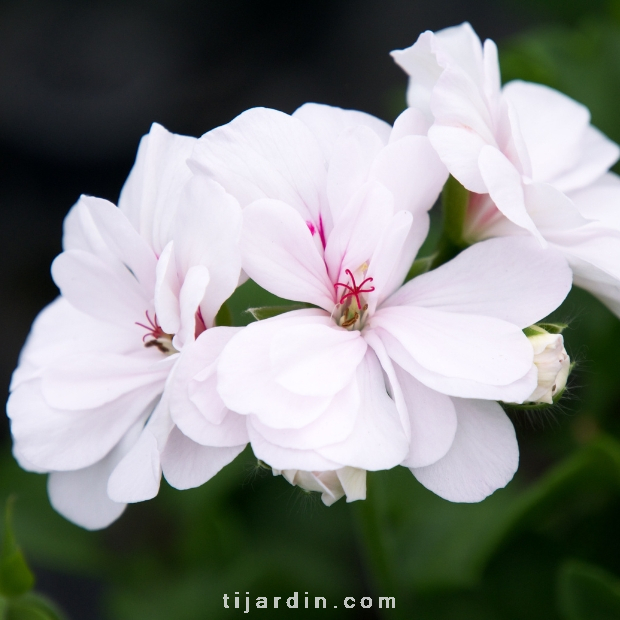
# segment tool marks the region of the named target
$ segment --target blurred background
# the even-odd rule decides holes
[[[242,612],[223,608],[223,595],[290,596],[295,590],[338,603],[340,609],[279,611],[302,616],[363,618],[576,620],[620,617],[609,613],[620,596],[620,321],[585,293],[576,290],[556,314],[571,325],[565,333],[568,350],[578,363],[562,405],[544,413],[512,413],[522,453],[519,473],[509,486],[479,505],[450,505],[427,491],[404,469],[368,475],[369,501],[324,507],[317,496],[307,494],[258,468],[249,450],[202,488],[179,493],[165,484],[156,500],[129,507],[120,520],[103,532],[88,533],[62,519],[48,505],[44,476],[22,472],[12,459],[8,422],[0,425],[0,501],[16,493],[16,533],[37,576],[37,589],[53,598],[72,620],[140,620],[221,618]],[[321,0],[292,2],[283,0],[14,0],[0,0],[0,318],[2,327],[1,388],[6,392],[20,349],[37,312],[57,295],[48,267],[61,248],[62,220],[82,192],[115,201],[133,162],[139,139],[155,120],[175,132],[198,136],[252,106],[270,106],[290,113],[307,100],[364,110],[391,122],[404,107],[406,78],[390,59],[388,51],[412,45],[420,32],[470,21],[481,38],[494,38],[499,44],[504,81],[518,78],[549,84],[591,107],[594,124],[620,143],[620,0]],[[373,608],[342,610],[344,596],[373,596]],[[378,615],[377,596],[396,596],[397,608]],[[248,320],[236,312],[237,324]]]

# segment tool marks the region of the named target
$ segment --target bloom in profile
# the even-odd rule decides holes
[[[620,155],[619,147],[591,125],[589,109],[557,91],[542,85],[515,80],[501,87],[496,44],[489,39],[482,43],[468,23],[435,32],[428,31],[421,34],[413,47],[392,52],[393,57],[409,76],[408,103],[419,124],[427,129],[429,139],[452,175],[471,193],[463,234],[465,244],[496,236],[531,234],[544,246],[553,247],[565,255],[574,272],[575,284],[587,289],[620,315],[620,226],[615,215],[620,204],[620,184],[607,172]]]
[[[149,499],[158,493],[162,469],[171,485],[184,489],[202,484],[238,454],[248,442],[244,419],[224,409],[212,437],[196,442],[184,435],[170,418],[170,390],[166,387],[183,352],[192,349],[197,334],[214,332],[212,355],[233,329],[214,327],[217,311],[238,285],[241,263],[238,242],[241,225],[240,205],[215,182],[193,178],[185,163],[196,140],[172,134],[155,124],[140,145],[137,161],[123,190],[118,207],[102,199],[82,197],[65,218],[62,254],[55,259],[51,273],[62,295],[39,314],[34,324],[13,377],[8,408],[16,458],[25,469],[50,473],[48,487],[52,505],[67,518],[91,530],[107,526],[121,514],[127,503]],[[224,406],[216,392],[205,387],[205,396]]]
[[[249,435],[255,455],[276,470],[313,472],[312,484],[345,468],[380,470],[403,464],[431,490],[453,501],[478,501],[510,480],[518,464],[518,449],[512,425],[495,400],[524,402],[538,386],[532,348],[522,330],[556,309],[571,288],[571,273],[563,257],[527,238],[494,239],[477,244],[443,266],[401,285],[428,231],[428,213],[448,175],[410,110],[398,118],[393,128],[362,113],[311,104],[302,107],[292,116],[266,109],[249,110],[227,125],[200,138],[189,164],[197,172],[222,184],[243,206],[242,254],[244,271],[260,285],[279,297],[312,305],[251,324],[233,336],[222,352],[217,369],[218,391],[227,407],[247,417]],[[187,376],[201,376],[200,363]],[[182,430],[194,438],[189,424]]]

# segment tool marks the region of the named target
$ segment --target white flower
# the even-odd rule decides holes
[[[425,31],[411,48],[391,52],[396,61],[409,75],[408,102],[419,123],[427,128],[429,139],[452,175],[466,188],[472,192],[464,235],[469,243],[489,237],[531,233],[544,245],[556,248],[566,256],[575,274],[575,283],[596,295],[620,316],[620,224],[616,215],[620,205],[620,187],[605,174],[619,156],[619,147],[591,125],[587,108],[555,90],[538,84],[516,81],[501,86],[496,45],[488,39],[482,45],[469,23],[436,32]]]
[[[538,370],[538,386],[525,402],[530,403],[542,403],[553,404],[553,398],[564,390],[570,371],[570,359],[565,349],[562,335],[549,333],[535,325],[533,329],[540,332],[527,336],[534,350],[534,363]]]
[[[236,289],[241,261],[237,242],[242,222],[239,204],[213,181],[193,178],[185,163],[196,140],[172,134],[155,124],[140,146],[137,160],[121,195],[119,208],[104,200],[83,196],[68,214],[64,224],[63,252],[53,263],[52,274],[62,296],[41,312],[34,324],[13,377],[8,407],[16,457],[25,469],[50,473],[48,486],[51,502],[67,518],[91,530],[104,527],[121,515],[126,503],[149,499],[158,493],[162,467],[168,481],[179,489],[202,484],[238,454],[247,442],[244,419],[224,409],[212,438],[188,439],[171,420],[168,407],[171,394],[166,385],[182,351],[193,350],[195,336],[202,331],[214,345],[213,357],[236,329],[213,327],[215,315],[223,301]],[[203,397],[224,408],[215,390],[207,387]]]
[[[330,506],[346,494],[347,502],[366,499],[366,470],[349,467],[345,467],[337,470],[312,472],[291,469],[285,470],[273,470],[273,475],[282,475],[292,486],[298,486],[304,490],[322,493],[321,499],[326,506]]]
[[[477,244],[449,263],[400,287],[428,229],[428,209],[432,206],[447,176],[426,138],[408,133],[418,126],[408,111],[396,121],[394,129],[369,116],[324,106],[305,105],[291,117],[273,110],[251,110],[199,139],[190,166],[223,184],[244,205],[243,268],[257,283],[278,296],[316,306],[251,324],[232,338],[220,357],[218,391],[229,408],[246,416],[254,454],[277,470],[329,471],[347,467],[377,471],[404,463],[427,487],[454,501],[478,501],[511,479],[519,460],[513,427],[497,403],[471,399],[524,401],[537,387],[533,351],[522,330],[560,305],[571,286],[571,272],[559,253],[542,250],[529,238],[496,239]],[[183,431],[194,437],[188,425]]]

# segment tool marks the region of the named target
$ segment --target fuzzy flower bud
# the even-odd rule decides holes
[[[273,475],[281,475],[291,484],[307,491],[313,491],[322,493],[321,499],[325,505],[329,506],[345,495],[350,502],[366,498],[366,470],[350,467],[344,467],[338,470],[312,472],[293,469],[279,470],[273,468]]]
[[[571,367],[570,359],[564,347],[563,338],[560,333],[551,333],[538,326],[532,326],[526,332],[534,350],[534,363],[538,370],[538,386],[525,403],[553,404],[555,398],[564,390]]]

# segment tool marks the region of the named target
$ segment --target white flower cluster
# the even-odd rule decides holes
[[[619,157],[619,148],[590,125],[588,109],[550,88],[518,81],[501,87],[496,47],[491,40],[482,44],[468,23],[436,33],[424,32],[412,47],[392,54],[409,75],[408,109],[391,125],[364,113],[308,103],[291,115],[268,109],[252,109],[198,139],[174,135],[155,124],[144,139],[117,206],[84,195],[65,218],[64,250],[53,263],[52,274],[61,295],[37,317],[13,377],[8,405],[16,458],[24,469],[48,473],[52,506],[69,519],[89,529],[105,527],[121,514],[127,504],[156,496],[162,473],[173,487],[184,490],[205,483],[250,444],[256,457],[293,484],[322,493],[324,503],[366,498],[366,471],[406,466],[423,485],[452,502],[477,502],[509,482],[517,468],[519,455],[514,429],[499,403],[550,403],[564,388],[570,365],[561,336],[533,326],[561,305],[574,280],[620,314],[620,181],[608,169]],[[450,176],[465,197],[456,251],[414,278],[407,277],[429,228],[429,212]],[[248,276],[269,292],[303,306],[241,327],[222,326],[220,308]]]

